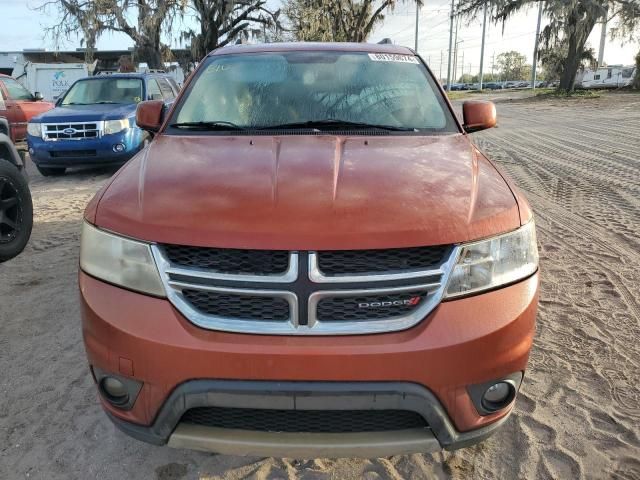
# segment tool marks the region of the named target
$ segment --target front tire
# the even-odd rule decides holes
[[[0,158],[0,262],[8,260],[18,255],[25,247],[30,237],[33,223],[33,211],[32,200],[28,185],[22,173],[12,164]]]
[[[60,167],[62,168],[56,167],[44,167],[37,165],[36,166],[37,170],[41,173],[40,174],[46,177],[49,176],[59,176],[64,174],[66,170],[66,168]]]

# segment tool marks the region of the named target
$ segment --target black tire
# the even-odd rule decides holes
[[[44,167],[37,165],[36,166],[37,170],[39,171],[41,175],[46,176],[60,176],[64,174],[66,170],[66,168],[62,167]]]
[[[27,181],[19,170],[12,164],[0,158],[0,262],[8,260],[18,255],[25,247],[31,235],[33,220],[33,211],[32,200]]]

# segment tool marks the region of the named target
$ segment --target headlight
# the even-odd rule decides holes
[[[538,256],[534,220],[513,232],[482,241],[462,245],[458,260],[451,274],[445,296],[449,298],[474,293],[504,285],[523,279],[533,274],[538,269]]]
[[[121,119],[119,120],[108,120],[104,122],[104,134],[113,134],[118,133],[130,127],[128,119]]]
[[[80,257],[80,267],[86,273],[104,281],[132,290],[157,296],[165,296],[165,291],[162,284],[159,273],[153,258],[149,244],[122,237],[100,230],[85,222],[82,231]]]
[[[41,123],[33,123],[29,122],[27,125],[27,131],[29,135],[37,137],[41,137],[42,135]]]

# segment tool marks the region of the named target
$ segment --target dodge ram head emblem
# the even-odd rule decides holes
[[[362,302],[358,303],[358,308],[380,308],[384,307],[407,306],[417,306],[423,297],[416,296],[409,299],[402,300],[370,302]]]

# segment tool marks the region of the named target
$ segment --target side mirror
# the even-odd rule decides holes
[[[34,99],[37,101],[42,101],[44,98],[41,92],[36,91],[34,94]]]
[[[463,112],[464,128],[467,133],[470,133],[494,127],[497,121],[496,109],[494,103],[489,101],[472,100],[463,103]]]
[[[136,112],[136,123],[139,128],[153,133],[158,131],[162,125],[163,119],[164,102],[160,100],[142,101],[138,104]]]

